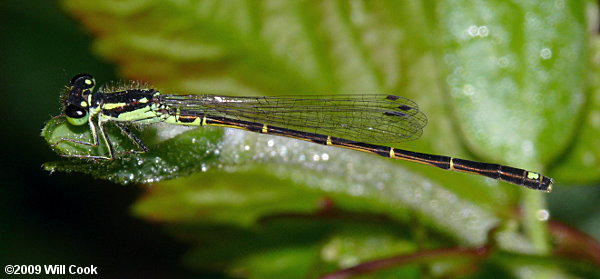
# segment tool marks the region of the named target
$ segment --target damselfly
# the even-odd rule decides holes
[[[105,123],[113,122],[139,149],[134,152],[147,152],[149,148],[129,129],[127,124],[147,124],[161,122],[181,125],[230,127],[259,133],[276,135],[299,139],[324,145],[347,148],[391,158],[405,160],[449,170],[476,174],[538,190],[551,191],[553,180],[538,173],[503,165],[486,163],[444,156],[414,152],[376,144],[401,142],[419,138],[427,121],[426,117],[411,100],[396,95],[341,95],[319,96],[245,97],[207,95],[169,95],[150,88],[128,88],[120,90],[93,90],[96,84],[92,75],[80,74],[73,78],[63,97],[64,115],[70,124],[78,126],[88,124],[93,138],[92,142],[63,138],[54,144],[66,142],[97,147],[103,144],[107,150],[107,155],[87,155],[67,154],[62,156],[99,160],[114,160],[117,154],[111,139],[105,129]]]

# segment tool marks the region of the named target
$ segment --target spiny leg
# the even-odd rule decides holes
[[[104,128],[104,125],[105,121],[103,121],[99,116],[98,121],[98,128],[106,146],[108,147],[108,159],[115,159],[115,152],[114,147],[110,138],[107,132]]]
[[[84,141],[67,138],[61,138],[51,146],[56,146],[63,142],[69,142],[88,146],[97,147],[100,145],[100,139],[98,136],[98,132],[99,129],[102,138],[105,144],[108,148],[109,156],[82,155],[68,154],[62,154],[61,157],[90,159],[114,159],[116,154],[127,154],[148,152],[149,150],[143,142],[128,128],[123,123],[114,122],[116,126],[120,129],[122,133],[128,137],[140,150],[134,150],[126,152],[116,152],[112,143],[112,141],[104,127],[105,121],[97,121],[98,127],[98,131],[94,125],[94,121],[90,121],[90,128],[93,138],[93,142]]]
[[[89,142],[85,141],[72,139],[68,138],[61,138],[50,146],[54,147],[63,142],[69,142],[93,147],[97,147],[100,145],[97,131],[94,122],[95,121],[88,121],[93,140],[93,142]],[[110,157],[102,156],[88,155],[66,154],[60,154],[60,156],[70,158],[93,159],[111,159]]]
[[[122,123],[116,122],[115,123],[128,138],[132,140],[141,151],[137,150],[133,150],[129,152],[122,152],[126,154],[133,153],[144,153],[149,151],[149,150],[141,140]]]

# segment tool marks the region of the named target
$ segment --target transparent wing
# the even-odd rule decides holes
[[[223,117],[260,123],[290,129],[333,136],[357,141],[375,143],[391,143],[412,140],[419,138],[427,121],[425,114],[419,110],[416,103],[408,99],[393,95],[351,95],[307,96],[255,97],[244,97],[205,95],[161,95],[161,102],[171,108],[179,108],[186,111],[214,117]]]

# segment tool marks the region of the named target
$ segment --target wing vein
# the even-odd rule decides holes
[[[390,143],[407,141],[419,138],[427,121],[425,114],[419,110],[417,104],[409,99],[392,95],[345,95],[258,97],[244,97],[205,95],[160,95],[160,102],[170,108],[177,108],[216,117],[223,117],[266,124],[279,127],[343,138],[356,141],[375,143]]]

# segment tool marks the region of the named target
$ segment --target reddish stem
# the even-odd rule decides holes
[[[574,256],[588,260],[599,266],[600,266],[600,243],[592,237],[577,229],[557,221],[551,221],[547,224],[549,225],[549,230],[553,237],[556,247],[555,245],[554,253],[562,256]]]

